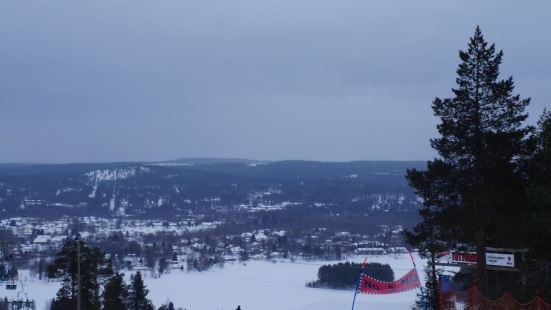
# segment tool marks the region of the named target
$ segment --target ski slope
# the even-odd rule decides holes
[[[170,300],[174,302],[175,306],[190,310],[234,310],[239,304],[243,310],[325,310],[350,309],[352,304],[353,291],[312,288],[305,287],[305,283],[316,279],[318,267],[329,262],[296,262],[274,263],[263,261],[251,261],[245,265],[237,263],[228,263],[221,269],[216,268],[208,272],[198,273],[174,272],[159,278],[146,278],[145,282],[150,290],[150,297],[157,306]],[[417,290],[391,295],[358,295],[356,301],[356,309],[386,309],[391,310],[410,309],[416,298]],[[394,270],[396,278],[402,277],[412,266],[408,255],[396,256],[386,256],[368,257],[369,261],[374,262],[389,263]],[[361,262],[363,258],[358,258],[356,262]]]
[[[188,310],[234,310],[239,304],[243,310],[326,310],[351,309],[353,290],[336,290],[305,287],[305,283],[316,279],[318,269],[321,265],[335,262],[306,261],[286,262],[249,261],[245,264],[241,263],[226,263],[223,268],[214,268],[205,272],[183,272],[177,269],[159,278],[152,277],[146,270],[143,275],[146,285],[150,291],[149,296],[156,307],[171,300],[176,306]],[[49,301],[54,298],[60,286],[59,282],[50,282],[31,277],[27,270],[20,270],[20,278],[17,291],[7,291],[3,284],[0,288],[0,297],[16,298],[18,293],[23,298],[35,299],[38,310],[44,310]],[[357,295],[355,310],[382,309],[394,310],[411,309],[418,291],[415,290],[392,295]],[[384,256],[369,256],[368,261],[373,262],[388,263],[393,268],[396,278],[402,277],[412,266],[408,255],[386,255]],[[354,262],[362,262],[364,257],[355,257]],[[423,265],[417,256],[418,267]],[[126,271],[127,280],[132,272]],[[21,291],[21,285],[23,285],[25,296]],[[423,274],[420,270],[419,274],[423,279]]]

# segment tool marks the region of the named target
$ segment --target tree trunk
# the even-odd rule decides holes
[[[485,233],[483,225],[480,220],[476,228],[476,236],[477,260],[476,279],[479,288],[485,291],[486,287],[486,272],[485,249]]]
[[[432,290],[431,295],[430,301],[432,305],[432,309],[439,310],[439,305],[438,298],[439,294],[438,283],[438,278],[436,268],[436,250],[434,246],[434,242],[433,241],[431,252],[431,274],[433,286],[431,289]]]

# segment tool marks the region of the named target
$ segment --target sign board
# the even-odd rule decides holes
[[[486,265],[493,266],[508,267],[513,268],[515,267],[514,260],[514,256],[513,254],[491,253],[486,253]]]

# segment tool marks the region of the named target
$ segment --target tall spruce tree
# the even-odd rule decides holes
[[[427,171],[408,170],[406,177],[411,185],[424,200],[424,207],[421,211],[422,222],[406,235],[411,243],[429,248],[430,240],[435,240],[438,245],[450,246],[457,242],[470,243],[478,252],[477,278],[482,281],[485,277],[485,249],[487,245],[515,246],[522,243],[521,236],[513,232],[522,227],[518,215],[524,213],[523,206],[525,199],[524,182],[520,167],[529,154],[527,137],[532,128],[522,125],[527,117],[525,110],[530,101],[514,94],[514,83],[511,77],[499,80],[499,68],[504,54],[486,42],[478,26],[465,51],[458,52],[461,62],[457,70],[457,87],[453,89],[454,97],[444,99],[436,98],[431,105],[440,122],[437,127],[440,137],[431,140],[431,146],[437,151],[440,157],[428,162]]]
[[[532,183],[543,186],[551,186],[551,111],[546,110],[545,109],[538,122],[537,130],[535,132],[533,139],[535,150],[531,159],[529,175]]]
[[[124,275],[120,273],[117,273],[107,281],[104,288],[103,297],[103,310],[126,310],[128,302],[128,290],[123,277]]]
[[[47,267],[48,277],[62,279],[62,285],[51,305],[51,310],[71,310],[76,309],[77,301],[77,295],[79,291],[78,278],[79,278],[77,262],[78,262],[77,245],[80,245],[80,283],[81,309],[86,310],[94,310],[99,309],[101,305],[100,300],[98,276],[104,276],[112,273],[112,269],[109,262],[105,257],[104,253],[100,249],[88,247],[85,242],[79,239],[69,239],[63,246],[60,252],[57,253],[53,263]]]
[[[544,111],[538,123],[537,131],[533,137],[535,151],[530,161],[528,169],[528,173],[530,180],[529,199],[532,211],[529,217],[532,223],[532,233],[530,236],[531,253],[538,258],[547,260],[551,259],[551,229],[551,128],[551,111]]]
[[[129,288],[128,309],[131,310],[153,310],[154,308],[152,303],[147,297],[149,292],[144,283],[140,271],[131,276],[131,283]]]

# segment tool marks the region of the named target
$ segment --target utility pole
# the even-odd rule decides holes
[[[76,238],[77,244],[77,279],[78,283],[77,300],[77,310],[81,310],[81,275],[80,256],[80,239]]]

